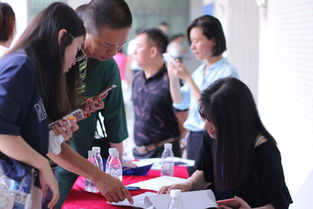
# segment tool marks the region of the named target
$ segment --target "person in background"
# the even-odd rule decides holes
[[[182,110],[189,109],[188,115],[186,121],[184,122],[184,126],[189,132],[187,136],[187,158],[190,159],[195,160],[199,152],[200,146],[204,131],[204,124],[198,111],[198,107],[201,91],[208,87],[211,83],[220,78],[227,77],[238,77],[237,71],[222,55],[226,48],[226,43],[225,38],[221,24],[217,18],[208,15],[204,15],[194,20],[189,26],[187,30],[187,35],[190,46],[197,60],[204,60],[204,63],[202,64],[191,74],[187,68],[176,59],[176,64],[168,63],[168,69],[170,80],[170,90],[174,102],[173,105],[176,109]],[[184,80],[184,84],[181,88],[179,80],[180,79]],[[195,169],[189,168],[189,172],[192,173]]]
[[[195,164],[197,170],[193,174],[185,183],[162,187],[159,193],[168,193],[171,189],[178,188],[184,191],[198,190],[208,188],[212,189],[217,200],[226,199],[235,197],[235,199],[224,203],[217,201],[220,208],[227,209],[236,207],[242,209],[260,208],[265,209],[287,209],[292,202],[288,189],[285,182],[280,153],[273,137],[266,129],[261,120],[251,92],[245,84],[236,78],[224,78],[216,81],[203,91],[200,98],[199,112],[204,120],[206,132],[202,140],[202,144],[198,158]]]
[[[136,74],[133,81],[132,100],[134,107],[135,116],[134,121],[134,141],[136,145],[133,150],[133,154],[135,158],[152,158],[161,157],[165,143],[172,143],[174,156],[180,157],[181,155],[179,140],[180,133],[177,119],[174,112],[169,87],[169,80],[166,67],[164,63],[162,54],[165,53],[168,42],[167,38],[161,30],[153,28],[141,31],[137,38],[137,47],[135,51],[135,55],[139,66],[143,67],[143,71]]]
[[[162,22],[160,23],[158,28],[168,37],[169,33],[170,25],[166,22]]]
[[[180,62],[182,62],[182,57],[183,53],[187,52],[187,51],[183,46],[183,42],[185,38],[183,34],[175,34],[171,39],[167,48],[167,53],[171,55],[174,59],[179,59]]]
[[[113,57],[113,58],[117,64],[120,71],[121,80],[124,81],[125,81],[126,78],[125,73],[127,61],[127,57],[123,52],[122,47]]]
[[[134,39],[130,40],[128,44],[127,51],[127,56],[126,73],[126,77],[127,85],[130,86],[132,85],[132,81],[135,74],[138,72],[142,71],[142,69],[138,64],[136,59],[134,53],[136,49],[137,43],[137,38],[142,29],[141,28],[137,28],[135,32],[135,36]]]
[[[64,75],[74,63],[75,57],[83,42],[84,38],[85,30],[82,22],[73,9],[62,3],[53,3],[37,15],[17,41],[14,47],[8,51],[6,55],[1,58],[0,63],[0,157],[1,167],[6,175],[16,180],[13,176],[25,173],[28,174],[27,168],[29,166],[36,169],[39,175],[35,177],[34,185],[28,185],[31,189],[31,194],[32,200],[26,208],[41,208],[41,196],[45,196],[48,186],[53,194],[48,206],[53,209],[59,197],[58,185],[48,161],[45,157],[48,153],[49,135],[48,123],[61,118],[66,114],[70,112],[73,107],[67,92],[74,92],[75,89],[67,88],[67,83]],[[62,134],[65,140],[71,138],[72,134],[78,127],[72,122],[70,126],[67,121],[53,126],[53,130],[58,134]],[[77,78],[73,77],[71,81],[76,82]],[[19,176],[23,178],[26,176]]]
[[[16,23],[15,14],[12,8],[9,4],[2,2],[0,2],[0,57],[2,57],[8,49],[10,47],[15,35],[16,29]]]
[[[97,112],[93,113],[86,119],[79,123],[79,130],[74,133],[73,137],[68,144],[86,159],[88,152],[95,143],[95,135],[98,113],[104,117],[101,121],[105,128],[106,134],[98,143],[101,147],[102,152],[108,149],[106,145],[109,141],[109,146],[117,148],[119,152],[121,161],[123,157],[123,142],[128,136],[123,98],[119,70],[115,62],[112,58],[123,45],[126,41],[132,24],[132,16],[127,3],[123,0],[94,0],[85,6],[84,10],[80,13],[87,31],[83,49],[87,55],[88,59],[86,71],[84,96],[91,97],[97,95],[105,89],[113,84],[118,85],[108,95],[105,100],[105,107]],[[56,171],[60,189],[61,197],[56,208],[60,208],[67,196],[77,178],[77,175],[62,168],[58,167]],[[101,185],[103,181],[97,178],[98,189],[106,191],[105,195],[109,195],[112,190],[105,189],[106,185]],[[64,161],[68,161],[66,156],[59,156],[59,159],[54,159],[56,162],[60,160]],[[117,185],[116,180],[112,180],[111,188],[121,185],[120,181]],[[87,168],[77,164],[80,170],[89,171]],[[121,197],[125,197],[124,187],[120,192]],[[101,174],[97,171],[94,175],[99,175],[105,177],[105,173]],[[124,166],[135,166],[124,162]],[[114,200],[121,200],[117,196]],[[131,198],[127,192],[127,197]]]

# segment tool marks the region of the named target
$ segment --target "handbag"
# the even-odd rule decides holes
[[[30,166],[18,161],[9,158],[5,160],[0,158],[0,166],[1,164],[0,171],[0,209],[23,209],[28,207],[31,203],[31,194],[32,188],[34,183],[35,169]]]

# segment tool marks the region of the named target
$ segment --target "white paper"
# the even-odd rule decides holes
[[[216,201],[213,192],[210,190],[199,190],[201,191],[182,192],[181,195],[181,199],[184,209],[202,209],[214,207],[217,207]],[[144,203],[144,208],[163,209],[167,209],[169,206],[171,199],[170,195],[168,194],[161,194],[163,195],[147,196],[146,197]]]
[[[128,186],[134,186],[139,187],[142,189],[157,191],[159,191],[163,185],[164,186],[175,184],[182,183],[186,181],[186,179],[177,177],[167,176],[162,176],[160,177],[159,177],[135,183],[127,185]]]
[[[149,164],[153,164],[152,168],[150,169],[157,170],[161,170],[161,164],[160,164],[162,160],[161,158],[149,158],[145,159],[141,159],[137,161],[131,161],[138,166],[144,166]],[[174,163],[181,163],[180,166],[194,166],[194,160],[184,159],[185,158],[174,157]]]
[[[154,196],[158,194],[151,192],[145,192],[145,193],[137,195],[132,197],[134,201],[134,204],[130,204],[128,200],[126,199],[123,201],[117,203],[113,202],[108,202],[109,204],[121,206],[130,206],[134,207],[145,208],[144,203],[144,199],[145,201],[146,196]]]

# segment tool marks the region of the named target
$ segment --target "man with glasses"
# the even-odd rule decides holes
[[[105,128],[106,135],[105,140],[109,141],[110,147],[118,148],[121,159],[123,154],[123,142],[128,136],[122,91],[119,70],[116,63],[112,58],[127,40],[128,35],[131,28],[132,20],[131,13],[128,6],[124,0],[93,0],[88,4],[80,6],[77,11],[82,18],[87,31],[84,46],[82,51],[88,56],[88,59],[85,77],[85,85],[82,90],[87,98],[97,95],[106,88],[114,84],[118,86],[108,94],[105,100],[105,108],[99,111],[103,117],[102,122]],[[88,118],[79,123],[79,130],[74,133],[73,137],[69,142],[70,146],[75,149],[78,153],[87,158],[87,153],[93,145],[96,128],[98,112],[92,113]],[[60,194],[61,197],[58,204],[58,209],[62,205],[77,177],[78,176],[59,167],[57,170],[57,177],[59,182]],[[84,64],[80,64],[80,70],[84,76]],[[80,166],[81,170],[84,167]]]

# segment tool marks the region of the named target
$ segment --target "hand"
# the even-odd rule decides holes
[[[85,114],[85,115],[89,115],[91,113],[96,111],[100,109],[103,109],[105,106],[102,98],[97,97],[94,97],[90,98],[86,98],[83,105],[83,110]]]
[[[56,136],[61,135],[63,136],[64,140],[64,141],[68,141],[71,137],[72,139],[73,132],[77,131],[79,128],[76,122],[76,120],[60,120],[60,121],[52,126],[52,130],[53,130]]]
[[[43,197],[46,197],[48,188],[49,187],[52,193],[52,197],[50,203],[49,201],[48,208],[50,209],[55,208],[53,207],[57,204],[58,198],[59,200],[60,195],[58,187],[58,183],[54,176],[50,167],[48,163],[48,165],[47,168],[46,168],[39,170],[39,178],[42,190]]]
[[[168,74],[171,79],[174,78],[179,78],[185,80],[183,81],[187,81],[191,76],[188,69],[182,64],[181,64],[179,60],[176,60],[176,64],[169,63],[167,66],[168,72]]]
[[[133,200],[129,192],[122,183],[122,182],[117,179],[118,178],[113,177],[108,174],[101,172],[100,177],[94,182],[96,186],[99,190],[102,195],[107,199],[107,201],[113,202],[117,202],[122,201],[126,198],[131,204],[133,204]]]
[[[164,186],[156,193],[161,194],[165,194],[169,193],[171,189],[179,189],[183,192],[192,190],[191,189],[191,186],[189,184],[185,183],[180,183],[182,184],[175,184],[168,186]]]
[[[219,209],[230,209],[234,208],[239,209],[251,209],[251,208],[243,199],[239,197],[234,197],[236,198],[232,198],[229,200],[225,201],[221,200],[220,202],[218,201],[217,200],[218,208]]]

